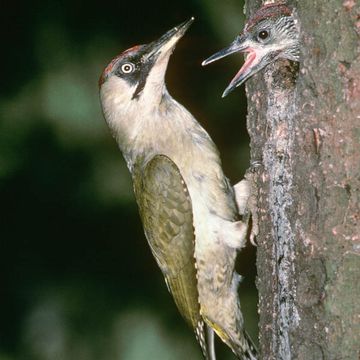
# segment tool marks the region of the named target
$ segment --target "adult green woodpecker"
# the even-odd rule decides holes
[[[244,181],[236,187],[237,196],[223,172],[217,148],[207,133],[187,110],[170,96],[165,85],[165,74],[168,62],[177,42],[184,34],[192,22],[193,18],[167,32],[159,39],[149,44],[132,47],[112,60],[105,69],[100,79],[100,96],[104,117],[125,159],[132,176],[135,195],[147,240],[154,256],[164,276],[169,289],[181,314],[194,330],[206,359],[215,359],[213,330],[241,359],[256,359],[255,350],[244,330],[237,290],[240,276],[235,272],[235,261],[238,250],[244,246],[248,224],[240,219],[239,208],[243,210],[247,200],[248,186]]]

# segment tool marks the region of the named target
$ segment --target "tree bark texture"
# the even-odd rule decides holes
[[[254,219],[259,228],[257,258],[260,319],[260,346],[262,359],[302,360],[343,359],[359,360],[360,343],[360,208],[360,107],[359,6],[357,0],[303,0],[288,2],[295,7],[302,44],[300,64],[279,60],[249,80],[247,84],[248,108],[248,128],[251,139],[251,159],[262,163],[254,172],[255,193],[257,209]],[[260,1],[247,1],[247,17],[262,5]]]

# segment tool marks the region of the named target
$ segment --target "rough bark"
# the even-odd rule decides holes
[[[304,0],[289,2],[295,7],[302,41],[302,52],[300,65],[285,60],[277,61],[247,82],[248,110],[248,128],[251,139],[251,159],[262,163],[255,173],[258,224],[259,228],[257,262],[260,317],[260,343],[262,359],[351,359],[358,360],[360,345],[360,229],[359,225],[360,177],[360,106],[359,7],[355,0]],[[262,5],[258,2],[247,1],[248,16]]]

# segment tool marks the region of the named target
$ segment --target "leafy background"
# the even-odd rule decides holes
[[[245,123],[246,103],[243,86],[225,99],[220,97],[223,90],[240,66],[241,56],[234,56],[202,69],[200,65],[202,60],[230,42],[243,25],[243,2],[234,0],[220,1],[209,0],[155,1],[55,1],[37,0],[25,2],[14,1],[1,5],[2,61],[2,85],[0,89],[0,194],[1,198],[0,259],[0,360],[68,360],[115,359],[134,360],[201,359],[201,354],[191,332],[178,314],[144,238],[133,195],[130,177],[120,154],[104,123],[99,105],[97,81],[102,70],[111,58],[132,45],[150,42],[172,27],[192,16],[196,16],[196,22],[179,44],[169,64],[167,82],[170,93],[190,110],[211,135],[220,150],[226,175],[235,183],[242,177],[249,161],[249,149]],[[239,256],[239,271],[246,277],[241,286],[241,297],[248,330],[256,337],[255,249],[249,247]],[[233,359],[233,355],[219,343],[220,359]]]

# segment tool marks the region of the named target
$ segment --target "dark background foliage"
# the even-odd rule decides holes
[[[186,36],[179,44],[169,64],[167,82],[170,93],[190,110],[210,134],[220,149],[226,174],[234,184],[242,177],[248,164],[248,141],[245,124],[246,104],[243,89],[239,89],[224,100],[219,96],[240,65],[241,58],[236,56],[205,68],[200,66],[202,60],[228,43],[243,26],[243,3],[236,1],[218,1],[194,0],[145,2],[141,1],[40,1],[12,2],[1,6],[2,61],[2,85],[0,89],[0,174],[1,217],[0,248],[0,360],[25,359],[121,359],[128,360],[201,358],[193,336],[178,314],[144,238],[132,192],[130,177],[120,154],[103,121],[98,98],[97,80],[102,70],[113,57],[130,46],[154,40],[167,30],[194,15],[196,21]],[[254,286],[255,262],[254,249],[248,247],[239,258],[239,271],[246,277],[240,290],[246,319],[251,334],[256,335],[256,294]]]

